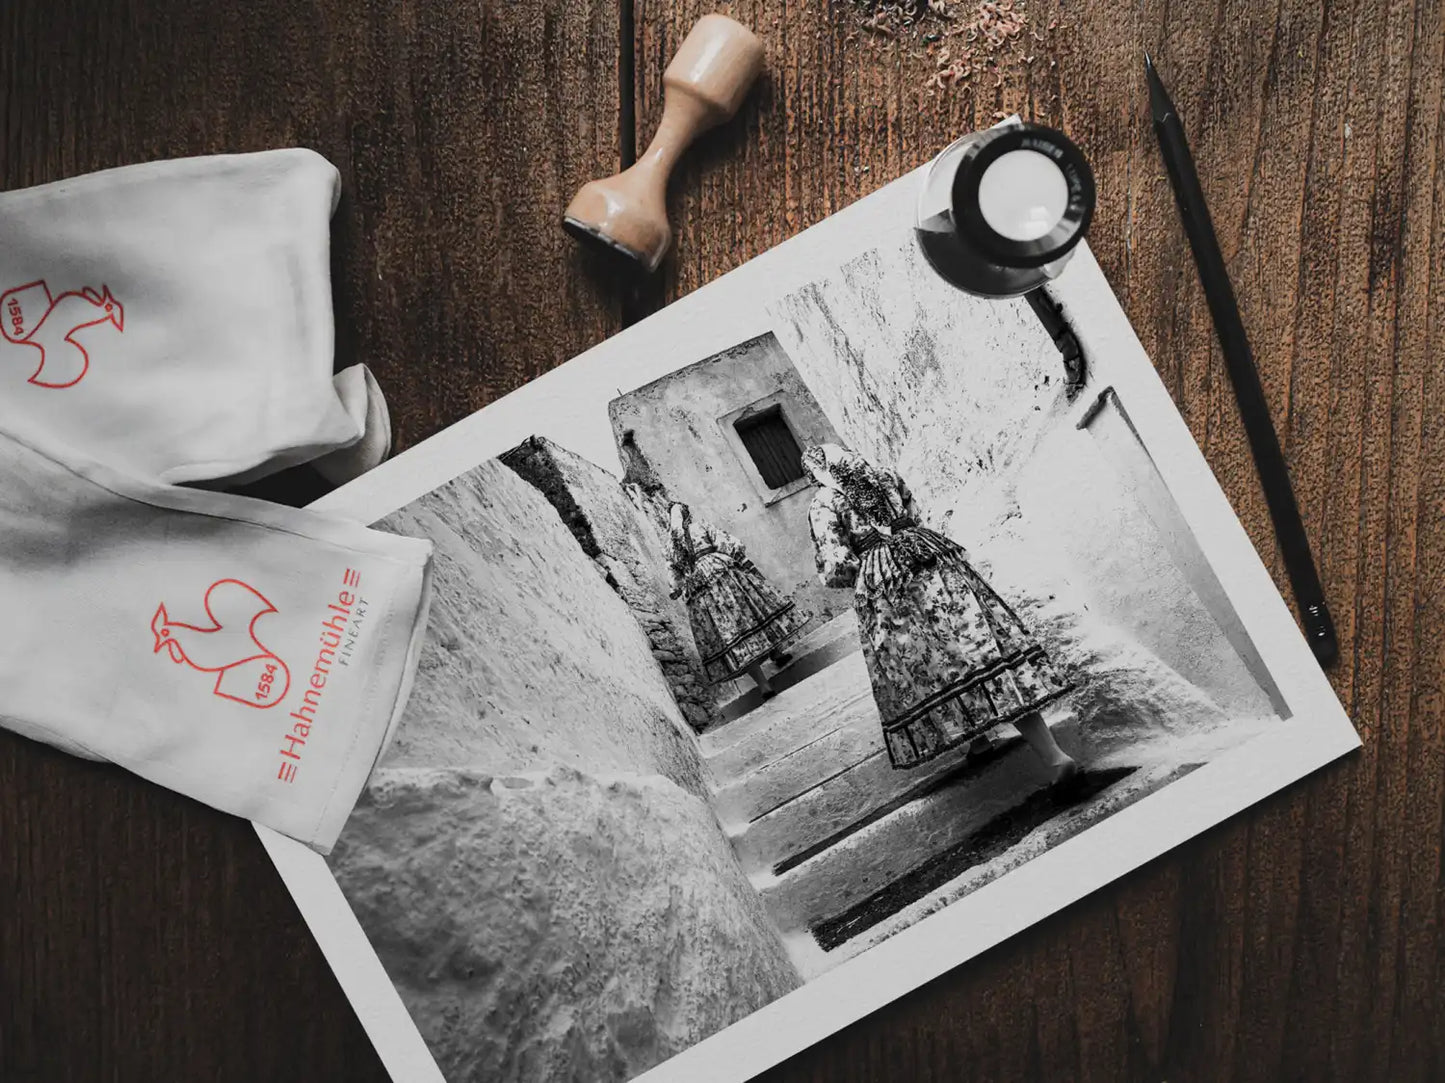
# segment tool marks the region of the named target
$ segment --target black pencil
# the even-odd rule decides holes
[[[1337,638],[1257,371],[1180,120],[1147,52],[1145,62],[1153,124],[1224,356],[1308,642],[1321,666],[1330,666],[1338,656]]]

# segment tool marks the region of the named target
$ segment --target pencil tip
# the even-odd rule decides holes
[[[1150,55],[1145,50],[1145,71],[1149,92],[1151,113],[1154,119],[1162,122],[1166,115],[1174,111],[1173,107]]]

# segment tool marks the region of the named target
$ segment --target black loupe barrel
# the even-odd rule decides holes
[[[961,138],[934,161],[924,183],[916,225],[919,242],[928,260],[942,276],[961,289],[984,296],[1007,297],[1022,295],[1056,276],[1075,247],[1083,239],[1093,215],[1096,193],[1092,171],[1079,148],[1062,133],[1042,126],[1013,122]]]

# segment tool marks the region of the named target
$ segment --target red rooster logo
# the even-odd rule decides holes
[[[202,604],[211,625],[207,627],[172,620],[164,603],[160,604],[150,625],[155,637],[154,653],[166,650],[173,662],[216,675],[214,694],[256,708],[270,708],[283,701],[289,686],[289,669],[280,658],[266,648],[255,635],[255,624],[261,617],[278,611],[261,593],[238,579],[220,579],[207,588]]]
[[[83,329],[110,322],[118,333],[124,330],[124,308],[104,284],[98,291],[89,287],[76,291],[67,291],[53,298],[45,281],[38,280],[0,294],[0,335],[10,342],[35,348],[40,354],[39,363],[27,382],[46,388],[63,388],[76,385],[88,371],[90,360],[88,352],[74,336]]]

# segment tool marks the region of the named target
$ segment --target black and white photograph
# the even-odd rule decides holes
[[[593,405],[596,437],[535,433],[379,520],[380,529],[429,538],[436,547],[431,618],[408,710],[328,862],[338,885],[447,1080],[630,1080],[855,960],[1289,720],[1287,702],[1131,418],[1129,398],[1089,365],[1071,369],[1027,303],[967,297],[937,276],[910,240],[866,250],[775,296],[765,313],[770,328]]]

